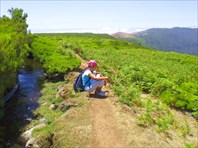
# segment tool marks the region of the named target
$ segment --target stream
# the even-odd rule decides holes
[[[25,64],[19,71],[18,78],[19,83],[19,87],[17,91],[5,105],[5,112],[4,117],[1,123],[4,128],[5,133],[4,136],[4,144],[2,144],[6,147],[12,147],[19,146],[24,147],[24,144],[20,143],[17,143],[17,139],[18,139],[22,131],[22,128],[27,124],[33,119],[35,118],[33,114],[34,110],[39,107],[38,100],[41,96],[40,90],[42,89],[42,85],[44,80],[44,77],[41,65],[31,59],[26,59]]]

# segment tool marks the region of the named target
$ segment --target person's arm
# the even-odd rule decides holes
[[[100,74],[101,76],[101,73],[100,72],[95,70],[96,71],[91,72],[94,74]]]
[[[100,77],[96,77],[94,74],[90,73],[87,75],[91,78],[95,80],[108,80],[108,77],[103,77],[105,76]]]

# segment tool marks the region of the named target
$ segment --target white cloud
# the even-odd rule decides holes
[[[63,29],[34,29],[30,31],[33,33],[92,33],[103,34],[101,33],[112,34],[118,32],[132,33],[142,31],[147,29],[149,28],[125,28],[109,27],[100,27],[98,28],[79,28]]]

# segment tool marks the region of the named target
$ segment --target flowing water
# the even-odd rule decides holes
[[[4,117],[1,123],[4,128],[5,133],[4,134],[4,147],[14,147],[17,145],[16,144],[23,147],[21,143],[17,143],[17,139],[18,139],[24,125],[25,125],[33,119],[35,118],[33,114],[33,110],[35,110],[39,105],[37,102],[38,100],[41,96],[40,89],[41,91],[43,80],[44,82],[44,77],[41,65],[40,65],[36,62],[30,59],[26,59],[24,67],[20,69],[18,77],[19,83],[19,87],[17,91],[13,97],[5,104],[5,112]]]

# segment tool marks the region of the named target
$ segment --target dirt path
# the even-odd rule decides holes
[[[90,101],[92,122],[93,132],[93,147],[126,147],[126,144],[123,139],[124,136],[121,130],[119,129],[116,117],[115,116],[114,117],[115,113],[111,106],[109,100],[108,102],[108,98],[103,99],[97,98],[92,98]],[[82,62],[80,68],[83,69],[86,67],[86,61],[85,61],[78,55],[76,55],[77,57],[81,59]],[[109,88],[105,88],[108,89],[109,92]]]
[[[93,147],[121,147],[125,146],[125,143],[123,141],[124,134],[123,136],[122,133],[120,129],[118,129],[117,121],[114,116],[114,113],[109,103],[106,99],[93,99],[92,101],[91,99],[92,118],[94,138],[93,136]]]

